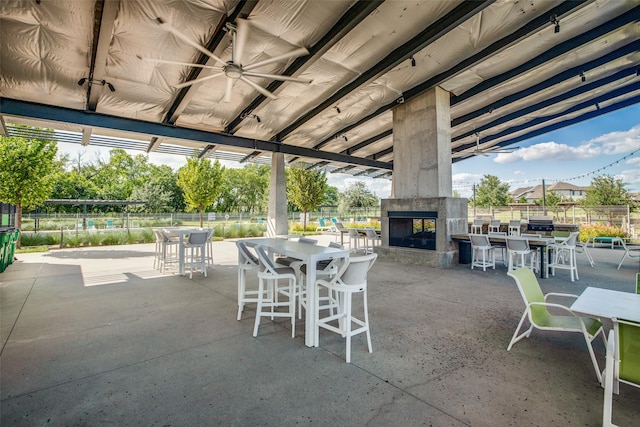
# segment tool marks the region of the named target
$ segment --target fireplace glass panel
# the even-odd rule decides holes
[[[403,212],[389,212],[389,245],[394,246],[434,250],[436,249],[436,224],[437,212]]]

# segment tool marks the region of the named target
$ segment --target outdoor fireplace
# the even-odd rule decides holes
[[[419,212],[411,211],[388,211],[389,225],[389,246],[423,249],[432,250],[436,250],[436,220],[438,216],[437,211],[423,211]]]
[[[381,244],[374,249],[382,259],[409,264],[418,264],[436,267],[449,267],[457,261],[457,245],[450,239],[451,234],[467,232],[467,199],[444,197],[431,197],[429,198],[405,198],[383,199],[381,203]]]

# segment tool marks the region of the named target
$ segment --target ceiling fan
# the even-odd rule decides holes
[[[476,139],[476,146],[475,150],[470,154],[475,155],[480,155],[487,156],[490,154],[509,153],[513,153],[514,150],[520,147],[515,147],[508,149],[497,147],[485,149],[480,149],[480,137],[479,133],[475,133]]]
[[[243,55],[248,37],[250,22],[246,19],[237,19],[236,25],[227,24],[227,30],[232,34],[232,53],[230,61],[224,61],[206,48],[169,24],[164,19],[157,17],[156,22],[162,27],[190,46],[195,48],[217,62],[220,66],[215,66],[147,58],[143,58],[156,62],[190,66],[215,70],[213,74],[198,78],[176,85],[175,88],[182,88],[224,75],[226,76],[226,88],[223,102],[231,102],[233,82],[238,80],[248,85],[266,97],[278,100],[277,96],[248,78],[253,77],[309,84],[311,80],[276,74],[262,73],[253,70],[269,64],[282,61],[290,58],[308,55],[308,50],[304,48],[299,48],[287,53],[261,61],[250,64],[243,64]]]

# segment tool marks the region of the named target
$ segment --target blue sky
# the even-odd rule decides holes
[[[452,167],[454,189],[463,197],[471,197],[472,185],[479,182],[485,174],[497,176],[501,181],[510,183],[511,189],[540,184],[543,178],[548,183],[559,180],[582,186],[588,185],[595,176],[607,174],[622,179],[627,185],[627,190],[640,193],[640,128],[640,103],[636,105],[530,139],[514,145],[520,148],[509,154],[494,154],[487,156],[478,156],[454,163]],[[390,197],[391,181],[387,179],[373,179],[341,174],[328,174],[329,183],[342,191],[355,181],[364,181],[369,188],[381,198]],[[91,161],[96,158],[108,159],[108,149],[90,146],[85,148],[75,144],[59,143],[59,152],[68,153],[75,159],[81,153],[83,161]],[[150,153],[149,161],[160,164],[167,164],[176,169],[186,162],[184,157],[180,156]],[[237,167],[238,163],[223,162],[232,167]],[[138,151],[128,151],[133,155],[141,153]],[[576,179],[585,173],[590,175]]]

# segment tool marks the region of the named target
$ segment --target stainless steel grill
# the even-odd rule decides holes
[[[549,232],[554,231],[554,226],[552,217],[548,217],[542,216],[544,217],[531,217],[527,225],[527,230],[537,232]]]

